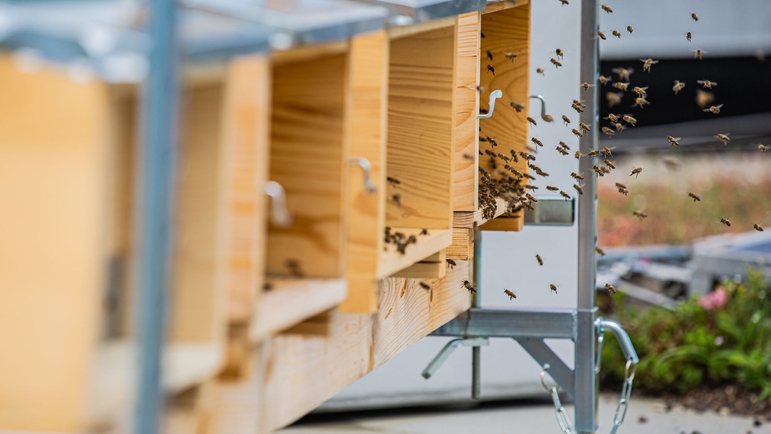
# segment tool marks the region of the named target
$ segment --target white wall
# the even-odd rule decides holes
[[[531,134],[539,138],[546,146],[539,152],[537,164],[551,174],[547,182],[573,194],[572,182],[569,173],[578,169],[577,161],[571,156],[562,156],[554,149],[559,141],[565,141],[573,150],[578,149],[578,140],[570,131],[578,123],[578,114],[570,108],[573,99],[581,99],[579,83],[580,0],[572,0],[568,6],[561,6],[557,0],[532,0],[531,94],[542,94],[547,102],[547,112],[555,117],[555,122],[548,124],[540,120],[540,106],[537,100],[531,100],[531,115],[539,124],[531,129]],[[483,235],[482,298],[484,306],[507,307],[576,307],[577,253],[577,229],[575,225],[571,227],[545,227],[527,226],[519,233],[488,232]],[[419,374],[450,338],[426,337],[379,368],[342,391],[325,404],[323,409],[405,405],[413,403],[427,404],[470,399],[471,352],[469,348],[459,348],[430,380],[424,380]],[[513,340],[495,339],[482,352],[482,393],[484,398],[527,396],[546,396],[539,381],[540,368]],[[573,342],[557,342],[553,346],[569,365],[573,366]],[[558,46],[566,52],[561,69],[555,69],[548,61]],[[504,287],[517,292],[518,298],[513,301],[502,293]],[[566,127],[560,119],[563,113],[573,120],[572,127]],[[550,294],[549,283],[559,284],[558,294]],[[539,267],[535,257],[536,252],[544,258],[545,266]],[[546,76],[537,75],[534,70],[539,67],[544,68]],[[545,184],[539,180],[535,183],[544,191]]]

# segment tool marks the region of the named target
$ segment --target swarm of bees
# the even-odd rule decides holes
[[[403,255],[406,253],[406,249],[409,245],[417,243],[417,237],[414,235],[407,236],[403,233],[398,231],[392,232],[391,226],[385,226],[385,233],[384,242],[387,244],[392,244],[396,246],[396,250]],[[427,235],[428,231],[424,229],[425,233],[421,232],[421,235]]]

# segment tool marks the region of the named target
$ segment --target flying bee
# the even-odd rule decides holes
[[[685,83],[678,80],[675,80],[675,84],[672,89],[675,93],[676,95],[685,87]]]
[[[579,113],[583,113],[583,107],[582,107],[579,105],[573,104],[571,107],[576,111]]]
[[[535,126],[537,126],[537,122],[531,117],[527,117],[526,120],[530,123]]]
[[[643,62],[643,72],[650,72],[651,68],[652,65],[657,63],[660,62],[652,59],[653,58],[650,58],[646,59],[640,59],[641,62]]]
[[[724,224],[725,226],[729,227],[731,226],[731,222],[726,218],[720,218],[720,223]]]
[[[627,128],[620,123],[621,122],[618,122],[612,125],[616,128],[616,132],[620,132]]]
[[[763,227],[756,223],[757,224],[753,224],[754,229],[758,231],[764,231]]]
[[[694,193],[693,192],[689,192],[688,195],[689,197],[694,199],[694,202],[699,201],[701,201],[700,197]]]
[[[603,172],[600,166],[594,165],[592,168],[592,169],[596,174],[598,176],[604,176],[604,170]]]
[[[422,281],[418,283],[423,289],[430,290],[431,288],[432,287],[428,284]]]
[[[758,144],[758,150],[761,152],[765,153],[767,148],[766,146],[762,144]]]
[[[580,138],[584,136],[583,135],[580,131],[576,129],[572,129],[572,133],[575,135]]]
[[[528,189],[532,191],[534,191],[540,187],[530,184],[527,185],[523,186],[523,188]]]
[[[401,198],[399,194],[393,194],[392,196],[392,200],[394,203],[396,205],[400,207],[401,207]]]
[[[623,91],[626,91],[628,87],[629,83],[627,82],[614,82],[612,86]]]
[[[635,175],[637,175],[636,178],[638,177],[641,172],[642,172],[643,168],[639,167],[635,168],[634,167],[631,173],[630,176]]]
[[[537,138],[532,136],[531,141],[538,146],[543,147],[543,145],[541,141]]]
[[[591,85],[587,82],[583,82],[581,85],[581,86],[584,90],[584,91],[588,90],[589,87],[594,87],[594,85]]]
[[[525,193],[525,196],[529,201],[537,203],[539,201],[536,198],[529,193]]]
[[[525,108],[524,104],[519,103],[515,102],[510,102],[510,104],[509,104],[515,111],[519,113],[520,112]]]
[[[562,114],[562,119],[565,123],[566,126],[571,122],[569,118],[567,116],[563,115]]]
[[[486,50],[486,54],[488,59],[490,60],[488,61],[493,61],[493,55],[491,51],[490,50]]]
[[[717,82],[713,82],[709,80],[697,80],[697,83],[702,85],[704,89],[705,88],[708,88],[711,89],[713,85],[714,86],[718,85],[718,83]]]
[[[572,198],[569,194],[563,191],[561,191],[559,192],[562,197],[563,197],[567,200],[571,200]]]
[[[606,85],[608,82],[612,81],[612,78],[610,77],[605,77],[604,75],[600,75],[600,76],[598,79],[598,80],[602,85]]]
[[[709,112],[716,115],[720,113],[720,110],[723,105],[724,104],[722,104],[715,106],[711,106],[707,109],[702,110],[705,112]]]
[[[609,283],[606,283],[605,286],[606,290],[612,295],[616,294],[617,291],[613,285]]]
[[[510,300],[517,298],[517,295],[513,292],[509,290],[504,288],[504,291],[505,295],[509,296]]]
[[[611,147],[613,148],[608,147],[604,147],[600,150],[604,155],[605,157],[612,156],[612,152],[610,152],[614,149],[616,149],[616,147]]]
[[[575,159],[580,159],[581,155],[582,155],[580,151],[575,151],[574,155]]]
[[[563,6],[565,5],[569,5],[569,1],[567,0],[559,0]]]
[[[608,174],[610,173],[610,169],[605,166],[601,166],[603,167],[600,167],[600,171],[604,174]]]
[[[688,42],[691,42],[692,36],[692,31],[691,33],[690,31],[685,33],[685,36]]]
[[[472,293],[476,293],[477,292],[476,290],[471,284],[468,280],[464,280],[462,283],[461,287],[466,289]]]
[[[573,172],[570,173],[570,174],[572,178],[577,179],[575,180],[583,181],[584,179],[584,177],[580,174]]]
[[[557,291],[558,287],[554,284],[549,284],[550,290],[556,294],[557,294]]]
[[[592,150],[586,155],[589,157],[593,157],[599,155],[600,151],[601,150],[595,149],[593,150]]]
[[[634,87],[633,90],[637,95],[642,97],[647,96],[647,92],[646,91],[648,87]]]
[[[628,82],[630,78],[630,75],[634,72],[634,68],[628,68],[618,67],[620,68],[616,68],[612,69],[612,72],[617,74],[619,76],[619,80]]]
[[[559,188],[554,186],[546,186],[546,189],[550,191],[557,192],[555,191],[559,191]]]
[[[633,216],[638,217],[641,221],[647,217],[647,214],[641,211],[637,210],[636,210],[634,211],[633,212]]]
[[[599,247],[595,247],[595,251],[601,256],[605,256],[606,254],[604,250]]]
[[[451,259],[446,259],[447,266],[452,269],[457,265],[455,261]]]
[[[389,176],[388,178],[387,176],[387,182],[393,186],[396,187],[396,186],[401,184],[401,183],[398,179]]]
[[[639,97],[635,99],[635,104],[631,107],[635,107],[639,106],[640,108],[644,108],[644,106],[649,104],[651,103],[647,101],[645,97]]]
[[[727,137],[731,134],[729,133],[725,134],[717,134],[715,137],[722,141],[724,145],[727,145],[731,141],[729,137]]]
[[[618,188],[626,189],[627,187],[626,185],[618,182],[616,182],[615,185]]]
[[[419,235],[424,236],[430,235],[429,234],[428,230],[424,228],[425,229],[422,229],[420,233],[419,234]]]
[[[612,30],[612,35],[620,39],[621,38],[621,34],[620,32],[616,30]]]
[[[560,146],[566,149],[566,150],[570,150],[570,148],[565,142],[561,141],[559,142],[559,146]]]
[[[535,255],[535,256],[540,266],[543,266],[543,262],[542,257],[538,254]]]
[[[713,102],[716,99],[713,93],[708,91],[704,91],[698,88],[696,90],[696,102],[699,107],[703,109]]]
[[[588,132],[591,131],[590,127],[586,124],[582,122],[579,122],[579,126],[584,132]]]
[[[615,133],[616,132],[612,129],[608,127],[604,127],[604,125],[601,129],[601,131],[607,135],[609,137],[613,136]]]
[[[612,113],[609,113],[607,117],[603,118],[604,119],[610,120],[612,122],[618,122],[619,118],[620,115],[616,115]]]
[[[626,196],[630,195],[629,194],[629,190],[626,188],[620,188],[618,189],[619,193],[620,193]]]
[[[556,56],[560,59],[563,59],[564,54],[564,50],[557,48],[555,51]]]
[[[632,26],[627,26],[626,29],[630,34],[632,34],[634,30]]]
[[[551,58],[550,57],[550,62],[557,68],[561,67],[562,66],[561,61],[560,63],[557,59]]]
[[[636,124],[637,120],[631,116],[629,115],[624,115],[622,118],[622,120],[631,125],[634,127]]]
[[[576,191],[581,195],[585,194],[583,192],[582,186],[577,184],[574,184],[573,186]]]
[[[599,36],[602,40],[606,40],[606,38],[605,34],[601,31],[597,31],[597,32],[598,38]]]
[[[673,147],[679,146],[679,142],[678,141],[682,138],[676,138],[672,136],[667,136],[667,139],[670,143],[672,148]]]
[[[611,92],[607,92],[606,94],[606,98],[608,102],[608,106],[609,108],[621,103],[622,97],[625,95],[621,92],[615,93]]]
[[[690,50],[694,52],[694,59],[702,60],[702,55],[707,53],[709,52],[699,49],[695,49],[697,50]]]
[[[696,13],[692,13],[691,16],[691,17],[694,21],[698,21],[699,19],[698,15]]]
[[[667,169],[672,171],[677,170],[678,166],[680,165],[679,161],[673,158],[667,157],[662,159],[662,163],[664,164]]]
[[[505,58],[513,63],[516,58],[517,56],[517,54],[505,52],[503,52]]]
[[[545,76],[544,71],[544,69],[542,68],[537,68],[536,71],[537,73]]]
[[[603,10],[608,13],[612,13],[613,11],[609,6],[602,4],[601,6],[602,10]]]
[[[604,159],[604,164],[610,168],[611,169],[616,169],[616,168],[610,160]]]

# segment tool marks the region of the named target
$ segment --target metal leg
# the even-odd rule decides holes
[[[172,223],[173,185],[175,162],[175,140],[177,121],[177,87],[175,37],[175,18],[176,2],[169,0],[155,0],[148,3],[150,26],[153,47],[150,57],[150,74],[144,86],[141,110],[141,125],[140,164],[137,172],[139,213],[138,229],[139,245],[137,262],[140,303],[139,315],[140,367],[136,414],[135,432],[141,434],[154,434],[158,432],[163,408],[163,400],[161,362],[166,333],[166,303],[169,278],[170,227]]]
[[[481,254],[482,249],[481,236],[481,232],[475,222],[474,229],[474,251],[473,278],[474,286],[477,290],[474,296],[472,307],[477,308],[481,307]],[[471,395],[472,399],[480,399],[481,395],[481,348],[477,346],[472,348],[472,386]],[[494,102],[491,94],[491,104]]]

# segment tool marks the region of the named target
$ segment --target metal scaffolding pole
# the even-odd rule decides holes
[[[579,173],[587,173],[584,189],[586,193],[578,200],[578,264],[577,337],[575,344],[575,371],[574,378],[575,400],[575,428],[578,433],[594,433],[596,429],[597,388],[595,366],[595,323],[596,309],[595,305],[596,269],[595,253],[596,239],[596,178],[591,167],[596,163],[597,157],[579,159]],[[581,5],[581,55],[580,82],[595,83],[598,77],[599,47],[597,36],[599,17],[599,9],[597,0],[582,0]],[[596,126],[581,138],[580,147],[583,154],[598,148],[598,86],[590,88],[584,111],[581,115],[581,122]]]
[[[139,319],[139,371],[134,431],[139,434],[154,434],[158,432],[162,413],[164,397],[162,387],[162,355],[166,334],[166,313],[168,284],[170,280],[169,260],[173,203],[173,185],[176,154],[177,98],[177,88],[175,28],[176,2],[169,0],[151,0],[147,5],[149,12],[149,32],[153,44],[149,59],[150,63],[149,75],[142,89],[140,136],[140,162],[137,173],[139,247],[138,251]]]

